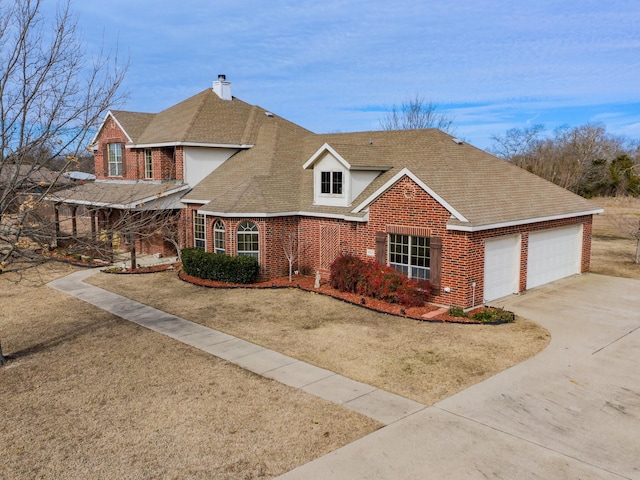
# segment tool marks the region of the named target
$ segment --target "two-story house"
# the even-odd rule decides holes
[[[284,251],[293,236],[297,250],[297,270],[327,272],[335,257],[345,252],[392,266],[412,277],[429,279],[436,287],[435,301],[443,304],[476,305],[589,269],[592,216],[602,210],[586,200],[438,130],[378,131],[321,135],[313,133],[258,106],[249,105],[231,95],[230,85],[222,75],[212,87],[158,114],[109,112],[94,142],[97,181],[59,199],[66,202],[104,199],[105,209],[179,208],[182,225],[180,244],[229,255],[252,255],[258,259],[263,279],[283,275],[289,267]]]

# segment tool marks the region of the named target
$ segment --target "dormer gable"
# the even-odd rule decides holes
[[[379,175],[390,168],[388,167],[375,165],[375,150],[371,147],[348,145],[342,145],[334,147],[325,142],[304,164],[302,169],[313,169],[314,204],[326,206],[350,206],[355,198]]]

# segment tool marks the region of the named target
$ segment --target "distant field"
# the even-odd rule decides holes
[[[634,263],[634,257],[637,241],[621,229],[619,221],[623,218],[637,218],[640,222],[640,198],[620,197],[615,198],[603,197],[594,199],[595,203],[604,208],[604,213],[594,217],[591,265],[591,271],[595,273],[629,278],[640,279],[640,265]]]

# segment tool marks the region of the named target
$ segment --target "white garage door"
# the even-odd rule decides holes
[[[484,285],[484,300],[489,301],[509,295],[518,291],[520,248],[520,236],[509,236],[492,239],[486,239],[485,244]]]
[[[529,237],[527,269],[527,289],[557,280],[580,272],[582,235],[582,224],[569,227],[566,227],[530,233]]]

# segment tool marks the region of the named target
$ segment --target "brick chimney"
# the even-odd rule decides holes
[[[221,99],[226,100],[232,100],[231,89],[231,83],[226,80],[226,75],[220,73],[217,80],[213,84],[213,90]]]

